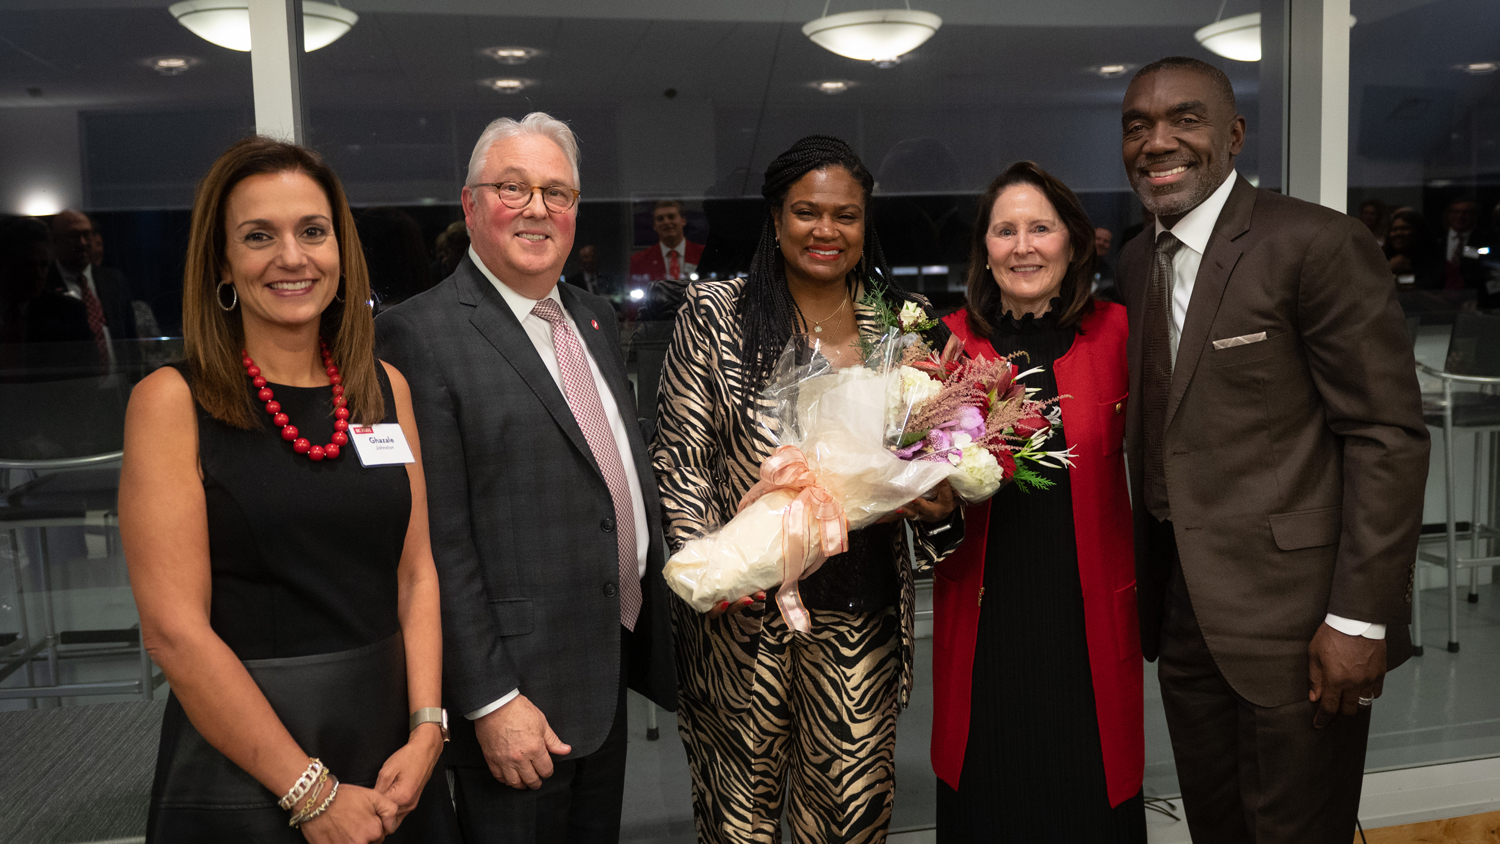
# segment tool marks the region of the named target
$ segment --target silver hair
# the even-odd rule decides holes
[[[502,139],[526,135],[537,135],[553,141],[564,153],[572,166],[574,189],[581,188],[579,174],[579,150],[576,136],[567,124],[543,112],[530,112],[519,121],[511,118],[500,118],[493,121],[482,132],[472,152],[465,184],[472,186],[478,182],[492,144]]]

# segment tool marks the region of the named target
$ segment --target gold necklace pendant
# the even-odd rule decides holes
[[[813,320],[813,333],[823,333],[822,323],[832,319],[840,315],[849,301],[849,298],[846,296],[837,309],[822,320]]]

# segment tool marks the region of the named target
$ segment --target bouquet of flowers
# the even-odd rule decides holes
[[[1072,467],[1072,450],[1047,451],[1044,447],[1061,420],[1056,400],[1038,401],[1020,381],[1041,368],[1019,371],[1012,359],[960,359],[961,345],[955,336],[940,355],[919,340],[899,345],[901,358],[894,364],[900,391],[889,404],[887,439],[901,459],[942,462],[954,467],[947,480],[964,503],[979,503],[994,495],[1004,483],[1014,481],[1023,492],[1053,486],[1035,470],[1035,466]],[[891,318],[907,332],[926,331],[934,323],[912,302]]]
[[[777,447],[761,466],[759,482],[740,500],[735,517],[721,527],[689,541],[668,561],[664,574],[672,590],[701,613],[722,602],[779,586],[776,601],[790,627],[808,631],[809,618],[796,583],[816,570],[826,558],[848,550],[848,531],[866,527],[947,479],[966,502],[983,501],[1011,479],[1032,489],[1050,485],[1030,468],[1034,464],[1069,465],[1070,453],[1041,450],[1059,420],[1055,406],[1029,399],[1012,361],[960,361],[957,339],[936,355],[918,333],[936,324],[913,304],[893,313],[876,294],[864,301],[875,304],[889,330],[877,340],[862,341],[865,365],[836,369],[821,351],[817,337],[795,335],[781,355],[763,393],[775,426],[770,432]]]

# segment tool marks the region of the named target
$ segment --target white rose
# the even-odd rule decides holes
[[[899,324],[903,329],[910,330],[916,326],[929,320],[923,309],[914,302],[909,301],[903,305],[898,315]]]
[[[992,453],[984,447],[970,444],[962,449],[962,456],[949,480],[956,493],[967,503],[976,503],[989,498],[997,492],[1004,480],[1003,471]]]
[[[922,371],[908,366],[901,366],[898,370],[901,387],[902,400],[909,406],[914,407],[936,396],[941,392],[942,384]]]

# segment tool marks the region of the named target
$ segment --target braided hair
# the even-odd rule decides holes
[[[862,281],[872,290],[880,290],[895,309],[914,298],[894,284],[891,271],[871,221],[870,199],[875,179],[848,144],[835,137],[812,134],[801,139],[771,162],[765,173],[762,191],[767,207],[761,232],[738,307],[743,333],[742,361],[746,369],[745,388],[751,397],[759,393],[795,328],[806,325],[788,286],[783,257],[779,249],[775,223],[791,187],[807,173],[833,166],[843,167],[861,186],[866,208],[863,254],[844,280],[852,295]]]

